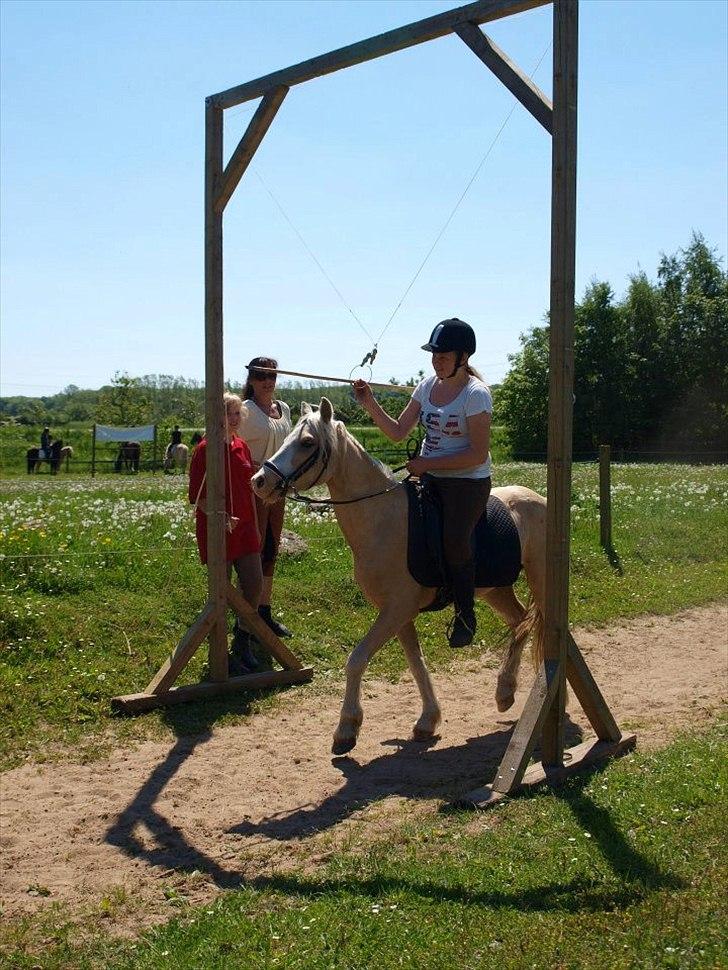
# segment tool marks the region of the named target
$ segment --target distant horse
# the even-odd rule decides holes
[[[140,443],[135,441],[126,441],[121,443],[114,466],[115,472],[121,472],[123,468],[128,471],[138,472],[140,463],[141,447]]]
[[[186,472],[189,455],[189,450],[187,445],[181,443],[172,445],[167,449],[163,463],[163,467],[165,471],[172,471],[176,468],[180,468],[184,474]]]
[[[346,667],[346,691],[332,749],[335,754],[343,754],[354,748],[362,721],[361,680],[371,658],[391,637],[398,637],[422,699],[422,712],[412,731],[415,741],[433,739],[442,715],[420,647],[414,621],[419,611],[432,602],[436,590],[416,583],[407,568],[408,504],[404,487],[380,463],[376,462],[334,417],[331,402],[322,397],[317,414],[307,405],[302,405],[302,418],[275,453],[252,478],[253,491],[266,502],[276,502],[293,488],[305,489],[322,482],[328,486],[337,519],[354,556],[354,576],[366,597],[379,611],[375,622],[350,655]],[[516,485],[493,489],[493,493],[508,507],[517,529],[521,547],[521,561],[531,593],[531,605],[527,609],[514,594],[513,586],[476,589],[476,595],[487,601],[511,629],[510,643],[498,675],[496,702],[499,712],[513,705],[517,674],[525,641],[533,634],[532,654],[537,663],[543,656],[543,618],[546,560],[546,500],[528,488]]]
[[[51,474],[55,475],[59,470],[62,460],[73,456],[73,450],[71,446],[63,446],[63,440],[59,439],[51,443],[50,449],[47,449],[44,457],[40,458],[40,453],[41,449],[34,447],[27,450],[26,454],[28,475],[37,472],[42,462],[49,462]]]

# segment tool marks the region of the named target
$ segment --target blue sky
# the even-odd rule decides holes
[[[2,300],[0,394],[53,394],[68,384],[97,388],[116,373],[204,376],[203,285],[203,154],[205,96],[296,62],[459,5],[438,0],[320,0],[101,2],[2,2],[1,215]],[[347,376],[372,345],[320,272],[266,191],[271,191],[370,334],[378,336],[514,104],[513,98],[454,35],[292,88],[225,215],[225,368],[228,379],[241,379],[246,360],[259,352],[276,356],[285,369]],[[639,266],[653,277],[661,252],[675,252],[698,229],[724,258],[728,249],[727,3],[720,0],[581,0],[577,299],[592,278],[608,279],[619,296]],[[480,342],[476,362],[489,381],[502,380],[520,334],[541,321],[549,300],[550,138],[518,104],[459,210],[382,340],[373,377],[406,379],[429,364],[420,347],[437,321],[456,314],[474,325]],[[486,31],[528,74],[543,59],[534,79],[550,95],[551,6],[486,25]],[[226,155],[233,150],[256,106],[250,102],[226,112]]]

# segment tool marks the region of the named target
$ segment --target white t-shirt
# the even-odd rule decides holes
[[[280,408],[281,414],[280,418],[275,418],[265,413],[251,398],[243,402],[241,417],[238,433],[248,444],[253,460],[257,465],[261,465],[279,449],[292,427],[289,406],[283,401],[276,401]]]
[[[485,412],[492,414],[492,398],[488,387],[473,375],[457,397],[447,405],[437,406],[430,401],[430,394],[438,378],[434,375],[422,381],[415,389],[412,396],[421,406],[420,421],[426,432],[421,448],[421,456],[425,458],[456,455],[470,447],[466,418]],[[489,453],[485,462],[471,468],[438,470],[429,473],[436,477],[485,478],[491,476],[491,457]]]

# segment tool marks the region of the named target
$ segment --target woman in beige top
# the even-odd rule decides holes
[[[249,446],[255,468],[258,468],[277,451],[292,427],[289,406],[284,402],[274,398],[277,375],[268,370],[260,370],[256,368],[275,368],[279,365],[274,358],[258,356],[252,359],[247,366],[248,376],[243,394],[244,398],[239,433]],[[255,496],[261,540],[263,586],[260,601],[259,614],[278,637],[291,637],[291,631],[272,617],[270,604],[274,570],[279,548],[285,512],[285,498],[271,505],[266,505]]]

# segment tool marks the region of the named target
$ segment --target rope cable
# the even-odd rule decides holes
[[[379,343],[393,321],[403,303],[457,212],[471,187],[475,181],[518,105],[514,103],[491,142],[435,239],[419,266],[376,341],[375,346]],[[550,42],[546,47],[530,75],[531,80],[535,75],[550,47]]]
[[[309,255],[313,260],[322,274],[335,292],[346,309],[369,339],[374,343],[374,338],[351,307],[310,247],[301,233],[289,217],[279,201],[264,181],[257,169],[253,169],[254,173],[269,196],[276,206],[287,223],[294,232]]]

